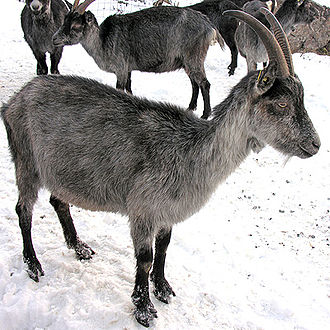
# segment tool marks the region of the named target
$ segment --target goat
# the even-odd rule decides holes
[[[261,40],[250,27],[243,23],[239,25],[236,31],[235,36],[236,43],[240,53],[246,59],[248,71],[256,71],[258,62],[263,62],[265,66],[268,59],[267,53]],[[275,16],[282,26],[286,34],[290,33],[292,28],[296,25],[302,23],[308,24],[312,22],[316,14],[315,10],[308,5],[309,1],[307,0],[286,0],[278,10]],[[267,23],[262,15],[259,11],[260,7],[265,7],[265,4],[258,0],[246,3],[243,7],[243,10],[247,12],[263,22],[267,27]]]
[[[232,17],[222,16],[222,14],[225,10],[236,9],[241,9],[245,3],[252,0],[210,0],[185,7],[183,8],[189,8],[200,12],[208,17],[213,24],[218,30],[231,52],[231,62],[228,67],[229,71],[228,72],[229,76],[233,75],[237,66],[237,62],[238,52],[235,40],[235,33],[238,26],[238,21]],[[272,0],[272,5],[275,6],[275,0]]]
[[[51,193],[50,202],[58,215],[68,247],[73,248],[80,259],[90,259],[94,251],[79,239],[69,212],[69,202],[86,209],[121,213],[128,216],[137,264],[135,284],[132,296],[137,321],[147,327],[157,314],[149,296],[149,273],[153,263],[151,275],[155,297],[166,304],[175,293],[163,274],[167,247],[170,241],[173,225],[184,220],[202,208],[220,183],[224,181],[244,160],[252,150],[257,152],[267,144],[286,155],[307,158],[316,154],[320,147],[320,140],[306,111],[303,101],[303,85],[294,73],[289,50],[278,32],[279,28],[273,23],[276,37],[261,23],[249,14],[239,11],[226,12],[244,21],[253,27],[265,44],[270,59],[269,64],[263,71],[250,73],[233,88],[227,98],[213,109],[211,120],[203,120],[177,106],[154,102],[139,98],[86,78],[66,76],[38,76],[28,83],[3,106],[1,112],[6,129],[10,149],[16,170],[16,181],[19,193],[16,209],[23,238],[23,255],[28,267],[28,275],[36,282],[44,273],[33,247],[31,236],[32,210],[40,188],[45,186]],[[153,241],[155,237],[155,256],[153,262]]]
[[[208,19],[201,14],[194,11],[175,7],[155,7],[124,15],[109,16],[99,27],[93,14],[89,11],[85,11],[87,6],[95,0],[87,0],[78,6],[80,0],[76,0],[71,11],[66,15],[63,26],[57,31],[53,38],[53,42],[56,46],[80,43],[101,69],[106,71],[115,73],[117,77],[116,87],[131,93],[131,72],[135,70],[158,73],[172,71],[183,68],[189,77],[192,85],[192,97],[188,109],[193,111],[197,106],[197,100],[200,87],[205,105],[202,118],[208,118],[211,111],[209,94],[210,84],[206,77],[204,66],[205,59],[210,43],[216,40],[223,46],[224,44],[219,34],[212,26]]]
[[[59,74],[58,66],[63,52],[63,46],[55,46],[52,42],[52,36],[64,22],[64,18],[72,5],[66,1],[65,3],[61,0],[26,0],[26,4],[23,9],[21,15],[21,24],[25,39],[32,51],[37,61],[37,75],[41,75],[49,73],[46,61],[46,52],[50,53],[51,67],[50,72],[54,74]]]

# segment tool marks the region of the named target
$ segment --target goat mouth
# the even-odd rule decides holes
[[[64,45],[60,42],[57,42],[53,41],[53,45],[57,47]]]
[[[318,152],[316,151],[317,152],[312,152],[308,150],[304,147],[300,145],[299,146],[301,152],[302,150],[302,157],[300,158],[309,158],[316,154]]]
[[[36,11],[32,11],[33,15],[36,17],[42,16],[43,12],[42,10],[38,10]]]

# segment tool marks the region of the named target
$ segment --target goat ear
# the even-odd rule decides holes
[[[256,84],[257,94],[262,94],[266,92],[272,87],[277,76],[277,67],[275,63],[274,64],[270,63],[265,69],[258,72],[258,74]]]
[[[85,14],[85,18],[87,23],[90,24],[93,20],[93,15],[90,11],[86,11]]]

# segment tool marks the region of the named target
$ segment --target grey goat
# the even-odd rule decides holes
[[[228,67],[229,71],[228,74],[233,75],[237,66],[237,62],[238,52],[235,40],[235,33],[238,26],[238,22],[235,18],[231,17],[223,16],[222,14],[225,10],[234,9],[241,9],[246,2],[251,0],[209,0],[186,7],[200,12],[208,17],[212,23],[218,30],[231,52],[231,62]],[[275,5],[275,0],[271,1],[273,8]],[[267,0],[262,1],[267,3]]]
[[[69,248],[73,248],[80,259],[90,259],[94,252],[89,246],[81,241],[77,235],[69,209],[69,203],[91,210],[118,212],[128,216],[137,264],[135,284],[132,296],[137,321],[147,327],[157,314],[149,296],[149,274],[154,284],[154,295],[161,301],[167,303],[170,296],[175,295],[164,274],[166,252],[171,236],[172,226],[186,219],[202,208],[216,188],[241,164],[251,151],[258,151],[267,143],[285,155],[306,158],[316,155],[320,146],[320,140],[305,109],[303,101],[303,85],[294,73],[288,50],[283,39],[276,40],[271,32],[255,18],[241,11],[231,11],[227,13],[243,20],[253,27],[264,42],[271,62],[262,72],[251,72],[236,85],[225,100],[213,109],[213,117],[209,121],[198,118],[193,114],[173,105],[158,103],[138,98],[92,80],[67,76],[47,76],[37,77],[27,84],[2,107],[2,114],[15,167],[19,196],[16,208],[23,237],[23,255],[28,267],[29,276],[36,282],[44,273],[34,251],[31,236],[32,210],[40,188],[45,186],[51,193],[50,202],[54,208],[62,225],[66,242]],[[153,244],[155,238],[155,255],[153,259]]]
[[[76,0],[72,9],[65,18],[64,24],[54,36],[53,41],[56,46],[80,43],[101,69],[116,74],[117,80],[116,87],[132,94],[131,83],[131,72],[134,70],[159,73],[173,71],[183,67],[191,81],[193,93],[189,106],[189,110],[194,110],[197,106],[197,101],[200,87],[202,93],[204,104],[203,118],[207,118],[211,112],[209,91],[210,85],[206,77],[204,66],[205,59],[210,43],[217,41],[224,47],[224,42],[219,34],[204,15],[191,10],[174,7],[153,7],[130,14],[109,16],[99,27],[94,15],[89,11],[85,11],[87,6],[95,0],[87,0],[79,5],[79,0]]]
[[[262,42],[255,33],[248,25],[241,23],[237,29],[235,35],[236,42],[240,55],[246,58],[248,71],[254,71],[257,67],[257,63],[263,62],[264,66],[268,60],[267,52]],[[289,34],[294,27],[298,24],[303,23],[307,24],[312,22],[317,13],[309,4],[309,0],[286,0],[278,10],[275,15],[282,26],[286,34]],[[264,16],[260,13],[259,9],[266,6],[265,3],[258,0],[253,0],[255,1],[247,2],[242,9],[252,15],[262,22],[267,26],[269,26],[265,20]]]
[[[69,9],[72,5],[66,1],[58,0],[26,0],[26,4],[21,13],[21,24],[26,42],[28,43],[37,61],[37,74],[39,75],[48,73],[48,69],[46,61],[46,52],[50,53],[51,65],[50,72],[54,74],[59,74],[58,66],[63,52],[63,46],[54,46],[52,39],[53,35],[59,28],[63,24],[65,15],[69,12]]]

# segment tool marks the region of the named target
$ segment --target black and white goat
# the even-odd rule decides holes
[[[210,84],[206,77],[204,63],[209,46],[212,42],[217,41],[223,46],[223,41],[220,35],[212,26],[208,19],[200,13],[187,9],[175,7],[155,7],[124,15],[116,15],[110,16],[99,26],[94,15],[90,11],[86,11],[87,6],[95,0],[87,0],[79,5],[79,0],[76,0],[71,11],[65,17],[64,24],[54,36],[53,41],[56,46],[68,45],[80,43],[101,69],[106,71],[115,73],[117,78],[117,88],[125,90],[132,94],[131,83],[131,72],[134,70],[159,73],[172,71],[183,68],[191,80],[192,88],[192,96],[188,110],[194,110],[197,106],[197,100],[200,88],[204,102],[203,118],[207,118],[211,112],[209,91]]]
[[[52,39],[53,35],[59,28],[63,24],[65,15],[70,11],[71,4],[63,0],[26,0],[26,4],[21,13],[21,24],[26,42],[28,43],[37,61],[37,74],[39,75],[48,73],[48,67],[46,61],[46,52],[50,54],[51,65],[50,72],[54,74],[59,74],[58,66],[63,52],[63,46],[54,46]]]
[[[278,41],[268,29],[252,16],[240,11],[230,11],[225,13],[238,18],[249,24],[263,40],[269,56],[269,65],[261,72],[251,72],[236,85],[225,100],[213,109],[213,117],[209,121],[198,118],[193,114],[173,105],[158,103],[138,98],[92,80],[69,76],[47,76],[37,77],[28,83],[2,107],[2,117],[6,127],[9,145],[16,170],[16,178],[19,194],[16,209],[23,238],[23,255],[28,267],[29,276],[37,282],[44,273],[33,247],[31,235],[32,211],[41,187],[47,188],[51,193],[50,201],[60,220],[68,247],[74,249],[79,259],[90,259],[94,251],[78,238],[69,209],[69,202],[86,209],[121,213],[128,216],[137,263],[135,285],[132,296],[137,321],[147,327],[157,314],[149,296],[149,274],[154,284],[154,295],[161,301],[167,303],[170,296],[175,294],[164,274],[165,259],[173,225],[186,219],[203,207],[214,191],[244,160],[252,150],[257,151],[267,143],[285,155],[306,158],[316,155],[320,146],[320,140],[305,109],[303,101],[303,86],[294,72],[285,34],[281,34],[279,26],[269,18]],[[155,255],[153,259],[153,244],[155,238]]]

